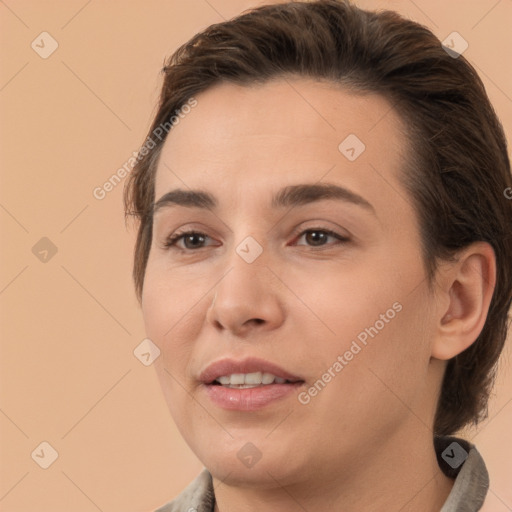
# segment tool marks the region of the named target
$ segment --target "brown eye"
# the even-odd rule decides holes
[[[300,245],[309,245],[313,247],[321,247],[327,245],[332,245],[327,243],[329,238],[333,238],[340,242],[344,242],[348,241],[348,239],[330,230],[315,228],[305,230],[299,235],[299,240],[304,237],[306,244],[297,244]]]
[[[201,234],[195,233],[194,233],[183,236],[183,241],[186,248],[191,249],[197,248],[199,246],[205,241],[205,237]]]
[[[194,231],[186,231],[188,232],[177,233],[169,237],[165,243],[165,247],[168,248],[176,246],[180,249],[185,250],[192,250],[202,248],[208,236],[203,233]],[[183,245],[177,245],[182,241],[183,239]]]
[[[305,234],[305,240],[312,245],[316,246],[319,245],[324,245],[325,241],[328,239],[329,235],[328,236],[325,232],[319,231],[310,231]]]

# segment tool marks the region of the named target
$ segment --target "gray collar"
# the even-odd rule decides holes
[[[445,474],[455,479],[452,489],[440,512],[476,512],[482,508],[489,486],[489,476],[483,459],[473,444],[460,438],[446,436],[437,438],[434,441],[439,465]]]

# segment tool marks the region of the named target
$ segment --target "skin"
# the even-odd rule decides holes
[[[420,251],[419,225],[411,200],[398,178],[398,171],[405,163],[407,148],[400,119],[385,99],[375,94],[359,94],[306,78],[289,78],[249,87],[221,83],[197,96],[198,105],[170,132],[163,148],[156,175],[155,199],[176,188],[205,190],[217,196],[218,207],[213,210],[176,206],[160,209],[154,219],[152,245],[146,270],[142,306],[147,335],[162,349],[155,365],[169,409],[184,439],[213,476],[218,511],[373,510],[428,511],[441,508],[454,483],[438,468],[433,447],[431,427],[446,361],[474,342],[485,322],[495,278],[494,253],[488,244],[478,242],[460,253],[457,263],[441,263],[433,293],[429,291]],[[270,360],[306,381],[303,391],[313,385],[349,348],[360,332],[371,326],[397,301],[403,308],[306,406],[293,394],[256,412],[222,410],[210,401],[196,377],[210,363],[230,355],[238,359],[250,355]],[[284,209],[271,209],[270,196],[283,185],[332,182],[365,197],[376,213],[347,202],[330,199]],[[364,142],[366,150],[352,163],[337,148],[351,132]],[[174,249],[164,248],[165,240],[179,229],[200,231],[206,238],[185,247],[183,238]],[[236,247],[249,235],[261,245],[263,253],[250,265],[236,253]],[[249,441],[260,450],[262,457],[251,469],[242,464],[236,453]],[[346,243],[329,236],[317,243],[304,229],[330,229],[349,239]]]

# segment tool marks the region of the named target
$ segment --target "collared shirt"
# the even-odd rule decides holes
[[[434,438],[434,444],[439,465],[443,472],[448,476],[455,479],[452,489],[440,512],[476,512],[481,509],[489,487],[489,477],[484,461],[474,445],[460,438],[445,436]],[[209,471],[205,468],[174,500],[159,508],[154,512],[214,512],[215,500],[212,477]]]

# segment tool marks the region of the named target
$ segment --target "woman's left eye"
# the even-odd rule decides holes
[[[344,237],[333,231],[325,229],[317,228],[312,228],[303,231],[300,233],[299,240],[304,237],[313,247],[320,247],[328,244],[324,243],[329,238],[333,238],[341,242],[347,242],[348,238]],[[304,245],[303,243],[298,245]]]

